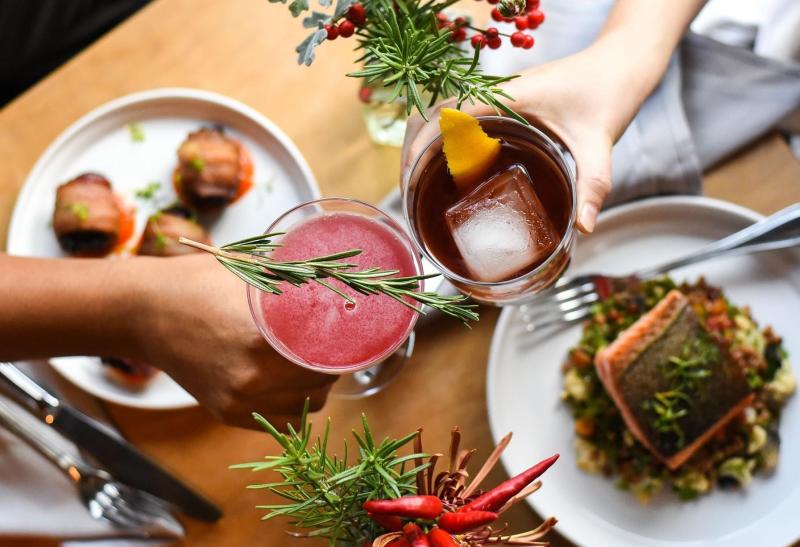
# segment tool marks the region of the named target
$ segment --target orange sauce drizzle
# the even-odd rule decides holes
[[[232,200],[233,203],[238,200],[254,187],[254,183],[253,177],[254,173],[254,166],[251,154],[247,148],[242,143],[237,140],[236,144],[239,149],[239,185],[237,193]]]
[[[133,236],[135,229],[135,207],[127,203],[125,200],[115,193],[114,198],[116,204],[120,212],[120,222],[117,242],[113,251],[116,255],[124,251],[125,245]]]

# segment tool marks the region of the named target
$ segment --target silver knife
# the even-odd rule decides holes
[[[40,416],[42,420],[96,459],[102,466],[121,482],[140,489],[170,503],[189,516],[207,522],[214,522],[222,516],[221,510],[211,502],[195,492],[103,425],[62,402],[12,364],[0,362],[0,385],[6,385],[8,391],[30,411]]]

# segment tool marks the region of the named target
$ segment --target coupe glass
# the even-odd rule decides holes
[[[356,398],[368,396],[377,392],[396,376],[405,361],[412,354],[414,343],[414,328],[418,314],[412,313],[403,333],[365,359],[350,363],[331,365],[310,361],[288,346],[276,333],[270,321],[270,317],[263,308],[262,298],[285,298],[285,295],[272,295],[248,285],[247,290],[251,315],[260,332],[276,351],[295,364],[322,373],[342,376],[333,387],[333,394],[345,398]],[[356,215],[373,221],[387,231],[381,235],[393,238],[400,243],[396,248],[407,254],[403,261],[413,265],[413,271],[407,275],[421,275],[422,269],[419,256],[407,234],[395,221],[375,207],[357,200],[338,198],[325,198],[302,204],[286,212],[268,227],[266,233],[283,232],[287,235],[275,237],[274,242],[279,243],[301,224],[318,217],[343,214]],[[386,268],[382,264],[363,264],[359,269],[373,267]],[[381,295],[359,296],[358,299],[375,298],[389,298]],[[352,242],[334,251],[343,251],[353,248]],[[284,293],[298,289],[285,283]],[[300,321],[313,319],[312,315],[300,315]],[[341,341],[352,344],[353,340]],[[342,297],[342,306],[347,304]]]

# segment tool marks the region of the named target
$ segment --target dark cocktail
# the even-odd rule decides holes
[[[501,304],[517,302],[551,284],[560,276],[569,261],[574,235],[575,205],[575,185],[571,159],[565,149],[536,128],[506,118],[488,117],[479,119],[480,127],[492,140],[499,141],[486,153],[480,141],[466,139],[467,149],[450,153],[441,136],[434,140],[418,158],[404,186],[405,209],[411,232],[422,250],[460,290],[482,301]],[[452,157],[459,153],[465,154],[466,167],[463,172],[455,171]],[[474,155],[488,154],[482,165],[476,165]]]

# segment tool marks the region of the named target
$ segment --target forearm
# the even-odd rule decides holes
[[[614,89],[614,116],[610,121],[612,134],[618,138],[633,118],[643,102],[652,92],[662,78],[674,50],[690,23],[705,3],[705,0],[617,0],[602,31],[594,44],[590,47],[597,62],[602,65],[604,76]]]
[[[15,257],[0,254],[0,360],[26,359],[78,354],[127,356],[135,350],[135,327],[138,316],[144,312],[141,305],[145,288],[141,277],[135,273],[144,265],[131,261],[92,259],[42,259]]]

